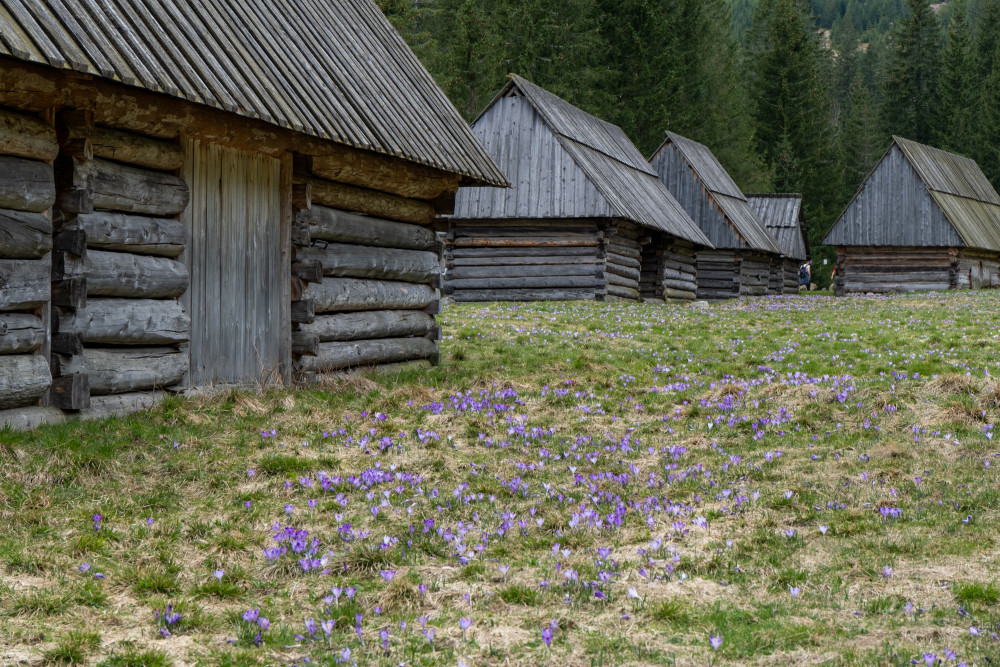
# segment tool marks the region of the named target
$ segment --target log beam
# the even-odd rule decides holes
[[[59,151],[55,130],[50,125],[35,117],[18,113],[4,109],[0,109],[0,154],[50,162],[55,159]]]
[[[91,299],[84,308],[74,309],[58,308],[54,310],[53,329],[60,332],[79,332],[84,343],[106,345],[169,345],[189,341],[191,332],[191,321],[181,304],[174,300],[163,300]]]
[[[23,355],[0,356],[0,409],[13,408],[33,404],[47,391],[51,383],[51,377],[48,364],[43,356],[29,354]]]
[[[438,353],[438,347],[433,341],[420,337],[412,338],[394,338],[345,342],[334,342],[320,343],[316,356],[299,358],[295,369],[300,372],[315,372],[319,373],[341,369],[430,358]]]
[[[295,177],[296,184],[309,183],[312,188],[312,204],[369,215],[382,218],[420,224],[430,224],[435,218],[436,214],[433,203],[401,197],[364,188],[313,178]]]
[[[303,332],[316,335],[320,342],[340,341],[417,336],[425,336],[432,332],[435,325],[434,317],[418,310],[379,310],[373,311],[350,312],[318,316],[314,322],[302,325],[299,329]]]
[[[154,218],[102,211],[94,213],[77,215],[62,226],[62,231],[79,230],[85,234],[87,245],[97,249],[124,251],[140,254],[158,255],[172,258],[180,255],[188,242],[188,232],[182,223],[177,220],[168,218]]]
[[[324,276],[368,278],[419,283],[431,283],[436,281],[440,273],[440,263],[437,254],[425,251],[332,243],[323,248],[315,246],[298,251],[298,257],[319,261],[322,266]]]
[[[38,213],[42,212],[52,207],[56,200],[56,186],[52,167],[47,163],[16,157],[0,156],[0,209],[10,209]]]
[[[435,291],[426,285],[347,278],[326,278],[319,284],[310,285],[307,291],[307,296],[315,302],[316,313],[343,311],[401,309],[423,309],[435,299]]]
[[[324,206],[314,206],[311,210],[299,212],[297,218],[308,226],[311,239],[347,244],[418,250],[427,250],[436,246],[436,241],[433,231],[424,227],[349,213]]]
[[[51,222],[44,214],[4,209],[0,209],[0,258],[17,259],[39,259],[52,249],[53,243]]]
[[[402,197],[420,200],[433,200],[446,193],[457,190],[460,178],[456,175],[452,175],[417,164],[373,153],[345,152],[332,155],[313,157],[312,162],[312,174],[320,178],[361,187],[370,188]]]
[[[81,356],[53,355],[55,375],[62,377],[78,373],[87,374],[89,378],[91,395],[106,395],[173,386],[181,382],[188,370],[188,355],[168,347],[121,349],[100,348],[86,349]]]
[[[47,257],[43,259],[27,260],[14,260],[0,259],[0,310],[22,310],[40,307],[50,300],[50,261]]]

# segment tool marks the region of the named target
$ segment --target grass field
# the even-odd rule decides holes
[[[989,665],[1000,661],[999,446],[992,442],[1000,401],[1000,293],[963,293],[852,299],[821,297],[762,299],[695,310],[679,307],[590,303],[451,307],[444,315],[443,364],[430,371],[354,377],[320,390],[231,393],[197,401],[173,399],[151,413],[120,420],[54,427],[27,434],[0,431],[0,665],[400,665],[787,665]]]

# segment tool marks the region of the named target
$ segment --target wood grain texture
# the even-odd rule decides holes
[[[43,214],[11,210],[0,209],[0,258],[17,259],[39,259],[53,248],[52,225],[48,217]]]
[[[89,214],[78,215],[60,228],[64,230],[81,230],[85,233],[87,244],[95,249],[124,251],[140,254],[157,255],[174,258],[182,253],[188,241],[188,232],[182,223],[175,219],[146,217],[121,213],[101,211]]]
[[[191,322],[182,305],[174,300],[89,299],[85,308],[77,309],[56,308],[53,326],[59,332],[79,332],[86,344],[130,345],[168,345],[189,341],[191,332]]]
[[[346,311],[408,309],[423,309],[435,300],[435,291],[426,285],[397,282],[355,279],[351,278],[324,278],[323,283],[310,285],[307,291],[307,297],[315,303],[315,313]]]
[[[149,391],[97,396],[91,396],[89,400],[89,407],[78,412],[74,416],[79,419],[88,420],[102,419],[113,417],[123,417],[140,412],[151,409],[164,400],[169,394],[162,391]]]
[[[55,179],[53,169],[49,164],[29,159],[5,156],[0,156],[0,209],[9,209],[39,213],[51,208],[56,199]]]
[[[301,331],[317,335],[322,342],[417,336],[425,336],[433,330],[436,322],[432,316],[417,310],[379,310],[373,311],[351,312],[317,316],[314,322],[300,326]]]
[[[303,372],[326,372],[339,369],[398,362],[420,359],[426,359],[437,354],[438,350],[436,343],[420,336],[411,338],[387,338],[383,339],[320,343],[316,356],[299,358],[296,369]]]
[[[320,261],[322,265],[324,275],[330,276],[368,278],[419,283],[429,283],[437,280],[440,273],[440,264],[437,254],[425,251],[331,243],[323,247],[315,246],[298,250],[297,258]]]
[[[37,351],[44,345],[46,338],[46,333],[43,321],[34,315],[18,313],[0,313],[0,355],[25,354]]]
[[[48,389],[51,383],[51,377],[48,364],[43,356],[28,354],[22,355],[0,356],[0,409],[5,409],[34,404]]]
[[[430,224],[435,218],[436,214],[433,204],[425,201],[410,199],[368,189],[319,179],[296,177],[296,183],[300,184],[309,183],[312,189],[312,204],[317,205],[386,219],[419,224]]]
[[[418,250],[427,250],[437,245],[433,231],[425,227],[349,213],[324,206],[314,206],[310,210],[297,213],[298,220],[308,224],[311,239],[348,244]]]
[[[6,410],[0,410],[0,428],[8,427],[16,431],[30,431],[47,424],[59,424],[66,421],[66,415],[56,407],[28,406]]]
[[[0,109],[0,154],[31,159],[41,161],[52,161],[57,156],[59,149],[54,128],[37,118],[5,109]]]
[[[151,299],[174,298],[186,293],[189,285],[188,270],[182,262],[167,258],[128,253],[93,250],[88,252],[83,264],[88,296],[105,296],[127,298]]]
[[[141,390],[174,386],[181,382],[188,370],[188,355],[168,347],[150,347],[148,348],[124,349],[98,348],[86,349],[83,354],[74,356],[53,355],[55,373],[61,377],[81,373],[88,375],[91,396],[131,392]]]
[[[88,139],[91,144],[94,156],[139,167],[163,171],[174,171],[180,169],[184,162],[184,152],[181,146],[174,143],[148,137],[142,135],[105,127],[96,127],[90,128],[74,127],[69,130],[68,139]]]
[[[14,260],[0,259],[0,310],[21,310],[39,307],[49,301],[51,288],[50,284],[51,262],[47,255],[44,259],[28,260]]]
[[[347,152],[325,156],[315,156],[312,161],[312,174],[319,178],[376,190],[408,198],[423,200],[432,200],[447,192],[456,190],[460,181],[457,177],[420,165],[397,160],[373,153]]]
[[[101,159],[88,160],[76,159],[65,160],[61,157],[56,166],[60,189],[80,189],[89,190],[94,208],[97,209],[156,216],[174,216],[180,214],[186,207],[191,196],[187,184],[182,178],[173,175],[125,165]]]

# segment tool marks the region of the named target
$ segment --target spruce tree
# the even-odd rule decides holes
[[[941,62],[941,27],[927,0],[908,0],[909,15],[899,21],[890,35],[890,51],[883,84],[884,105],[883,124],[887,133],[900,135],[922,143],[931,142],[935,119],[937,83]]]
[[[863,73],[859,71],[853,81],[849,95],[843,126],[843,140],[842,145],[844,165],[844,204],[850,200],[888,146],[889,138],[881,130],[875,93],[866,82]]]
[[[937,145],[942,148],[965,155],[971,155],[974,145],[974,112],[976,100],[973,77],[976,67],[971,46],[971,35],[968,24],[964,0],[953,0],[946,43],[942,52],[942,68],[937,91],[938,106],[934,137]]]
[[[776,166],[775,189],[779,191],[800,191],[803,195],[807,230],[811,241],[815,242],[831,221],[825,218],[836,206],[840,190],[835,128],[831,102],[829,53],[821,48],[816,30],[805,3],[798,0],[760,0],[747,40],[747,79],[754,108],[757,145],[768,163]]]
[[[1000,44],[997,45],[991,70],[983,85],[981,102],[983,115],[977,138],[978,151],[976,157],[979,164],[986,176],[996,188],[1000,188]]]

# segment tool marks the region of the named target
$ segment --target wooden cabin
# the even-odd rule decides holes
[[[445,245],[446,271],[444,291],[457,301],[506,301],[594,299],[649,299],[687,302],[695,299],[695,251],[711,245],[664,186],[622,130],[587,113],[516,75],[473,123],[473,129],[497,164],[510,176],[511,189],[472,187],[459,190]]]
[[[438,352],[434,315],[440,281],[439,254],[432,225],[439,212],[449,212],[459,185],[507,185],[504,177],[459,115],[371,0],[276,5],[266,0],[165,3],[158,0],[61,0],[57,3],[26,3],[0,17],[0,424],[23,428],[67,418],[120,414],[150,406],[168,390],[217,384],[281,384],[346,367],[411,360],[434,360]]]
[[[770,288],[771,263],[782,255],[782,250],[768,232],[747,199],[709,149],[704,145],[668,131],[666,140],[649,159],[658,176],[711,242],[714,248],[700,251],[697,256],[697,296],[701,299],[725,299],[776,293]]]
[[[747,201],[756,212],[767,230],[782,249],[783,255],[772,259],[769,283],[769,294],[792,295],[798,294],[798,268],[808,259],[808,244],[806,239],[802,209],[802,196],[798,194],[747,194]]]
[[[899,292],[903,291],[989,288],[1000,286],[1000,197],[974,160],[895,136],[891,145],[822,242],[837,248],[838,271],[834,286],[835,294]]]

